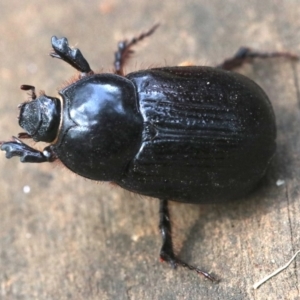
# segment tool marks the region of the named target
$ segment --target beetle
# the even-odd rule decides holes
[[[292,54],[276,52],[270,53],[256,52],[248,48],[241,48],[236,55],[216,67],[185,66],[153,68],[124,74],[124,66],[132,52],[132,47],[155,31],[157,24],[148,31],[131,40],[125,40],[119,43],[115,54],[114,73],[95,74],[79,49],[70,47],[66,38],[52,37],[52,57],[65,61],[80,72],[76,80],[59,91],[60,98],[50,97],[43,93],[36,95],[34,86],[22,84],[21,89],[31,92],[31,101],[20,104],[19,125],[26,131],[9,141],[1,143],[1,150],[6,151],[6,157],[20,156],[21,162],[35,163],[52,162],[59,159],[69,170],[86,178],[98,181],[110,181],[127,190],[160,199],[160,217],[159,226],[163,241],[160,253],[161,260],[169,263],[173,267],[182,266],[193,270],[211,280],[216,280],[213,276],[202,270],[181,260],[174,254],[168,205],[169,200],[195,204],[227,201],[245,196],[256,187],[264,175],[274,155],[276,147],[276,127],[273,109],[266,93],[252,80],[230,70],[256,57],[268,57],[283,56],[295,58]],[[30,139],[50,143],[43,151],[39,151],[25,144],[21,139]]]

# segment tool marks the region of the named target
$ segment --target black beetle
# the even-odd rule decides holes
[[[215,68],[209,67],[172,67],[154,68],[123,75],[123,66],[132,52],[131,47],[144,38],[153,33],[157,25],[147,32],[129,41],[120,42],[115,57],[115,74],[94,74],[79,49],[71,49],[66,38],[58,39],[52,36],[52,46],[54,51],[51,56],[65,61],[81,72],[77,80],[60,91],[60,99],[41,94],[38,98],[32,85],[21,85],[22,90],[31,90],[31,101],[20,105],[19,125],[27,132],[19,133],[18,138],[31,138],[35,141],[42,141],[50,143],[42,152],[35,150],[14,137],[12,141],[2,143],[1,150],[6,151],[6,157],[20,156],[21,162],[52,162],[58,158],[70,170],[82,176],[93,180],[113,182],[128,190],[160,199],[160,226],[163,242],[160,254],[161,259],[170,263],[172,268],[181,265],[197,272],[212,280],[212,276],[205,272],[180,260],[174,255],[171,233],[171,228],[168,207],[168,200],[190,203],[210,203],[218,201],[226,201],[244,196],[255,188],[264,175],[276,150],[276,130],[274,113],[268,97],[258,85],[248,78],[229,70],[255,57],[283,56],[292,57],[289,53],[258,53],[242,47],[235,56]]]

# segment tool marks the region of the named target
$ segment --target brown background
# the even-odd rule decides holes
[[[256,291],[251,288],[254,283],[288,261],[300,247],[299,150],[300,117],[299,102],[299,65],[283,59],[256,60],[239,70],[259,83],[266,91],[274,106],[278,127],[278,149],[276,157],[262,188],[247,199],[227,205],[201,206],[176,204],[172,206],[177,248],[182,258],[203,268],[222,280],[219,284],[213,284],[191,272],[181,269],[174,271],[157,260],[161,242],[157,227],[158,219],[158,201],[131,194],[108,184],[91,182],[73,174],[58,164],[20,164],[18,159],[6,160],[2,152],[0,158],[0,299],[244,299],[299,299],[299,285],[300,267],[299,258],[289,268]],[[32,84],[54,96],[58,87],[75,72],[68,65],[48,57],[51,35],[68,36],[71,45],[81,48],[94,70],[110,70],[117,41],[141,32],[159,21],[161,25],[156,34],[140,45],[127,70],[136,70],[144,67],[174,65],[189,59],[198,64],[213,65],[230,56],[242,45],[265,50],[290,50],[300,55],[300,1],[261,0],[257,1],[224,0],[164,1],[123,1],[119,0],[103,1],[1,1],[0,3],[0,140],[5,140],[20,131],[16,119],[18,103],[26,100],[26,94],[17,88],[23,83]],[[25,185],[31,186],[30,194],[22,192]],[[277,179],[285,180],[284,186],[276,186]],[[41,150],[44,145],[35,145]]]

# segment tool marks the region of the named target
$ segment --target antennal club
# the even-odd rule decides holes
[[[35,87],[31,85],[21,85],[20,89],[26,91],[30,91],[31,93],[29,94],[32,100],[36,99],[37,97],[36,93],[35,92]]]

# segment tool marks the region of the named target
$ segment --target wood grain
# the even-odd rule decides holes
[[[300,247],[300,189],[299,185],[300,171],[300,117],[299,64],[282,59],[258,60],[237,70],[253,79],[263,87],[273,103],[278,125],[278,148],[276,157],[260,189],[245,199],[225,205],[203,206],[172,204],[172,214],[177,248],[182,258],[212,273],[221,280],[217,285],[183,269],[173,270],[158,261],[160,242],[158,230],[158,201],[131,194],[108,184],[91,182],[72,174],[60,165],[43,164],[39,165],[21,164],[18,159],[6,160],[2,152],[0,159],[0,299],[244,299],[300,299],[299,288],[300,267],[299,258],[287,269],[256,290],[251,287],[257,281],[288,261]],[[80,48],[94,70],[110,70],[117,41],[141,32],[159,21],[162,27],[138,48],[126,72],[152,66],[175,65],[187,60],[206,65],[214,65],[229,57],[242,45],[268,51],[290,50],[300,55],[300,33],[299,2],[286,0],[244,1],[201,0],[179,1],[95,1],[29,1],[25,3],[14,0],[0,3],[0,87],[1,91],[0,110],[0,140],[6,140],[20,131],[16,120],[17,104],[26,100],[26,94],[17,89],[22,84],[33,84],[55,97],[57,88],[74,74],[74,70],[62,62],[48,57],[51,35],[67,36],[71,44]],[[283,185],[276,186],[277,179],[285,180]],[[24,193],[24,186],[30,186],[30,193]],[[35,145],[41,150],[44,145]]]

